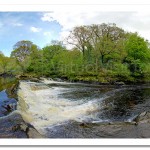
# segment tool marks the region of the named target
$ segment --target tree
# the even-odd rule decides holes
[[[2,69],[2,73],[6,73],[8,64],[9,62],[9,57],[5,57],[3,53],[1,51],[0,54],[0,65]]]
[[[5,73],[7,72],[7,68],[10,62],[10,58],[8,57],[1,57],[0,60],[0,64],[2,68],[4,74]]]
[[[125,62],[127,62],[129,66],[129,68],[133,76],[142,77],[143,77],[143,75],[144,69],[147,64],[145,63],[149,63],[150,59],[150,49],[148,47],[149,43],[143,38],[141,37],[136,33],[130,33],[128,36],[128,40],[126,41],[125,48],[127,52],[127,57],[125,58]]]
[[[54,57],[54,62],[57,62],[59,66],[58,71],[61,76],[64,76],[70,79],[71,78],[78,75],[82,70],[81,66],[82,64],[82,56],[80,51],[76,49],[72,49],[74,50],[65,50],[60,53]]]
[[[93,34],[92,35],[92,44],[94,48],[96,55],[100,55],[100,59],[102,64],[106,63],[105,62],[105,57],[106,57],[111,54],[116,53],[120,53],[121,50],[122,52],[123,46],[123,42],[125,38],[125,34],[124,30],[118,27],[114,24],[104,24],[104,23],[100,25],[92,25],[91,28]]]
[[[50,61],[53,57],[61,52],[61,51],[66,49],[62,44],[61,42],[57,41],[52,41],[50,45],[45,46],[42,50],[43,50],[43,58],[46,59],[48,60],[46,61]]]
[[[87,48],[88,43],[89,45],[90,36],[91,36],[89,32],[88,26],[78,26],[80,27],[75,27],[70,33],[70,34],[67,39],[67,41],[68,43],[73,45],[77,47],[78,49],[82,51],[83,55],[85,55],[85,52]]]
[[[27,68],[27,72],[29,73],[33,73],[37,75],[43,76],[43,71],[44,67],[42,66],[44,66],[43,59],[43,54],[42,50],[38,50],[40,51],[37,51],[33,53],[31,53],[30,58],[30,63]]]
[[[63,46],[62,42],[58,41],[52,41],[51,44],[44,47],[41,52],[42,54],[42,60],[43,66],[42,64],[43,69],[41,70],[43,70],[43,74],[48,75],[52,74],[56,74],[57,70],[58,66],[59,67],[58,63],[58,59],[54,58],[57,56],[62,52],[66,50],[67,49]],[[60,60],[62,59],[60,58],[59,58]]]
[[[21,68],[23,72],[23,74],[30,63],[30,55],[34,53],[39,50],[38,46],[34,44],[30,41],[23,40],[18,42],[13,46],[13,50],[11,54],[11,57],[14,57],[16,60],[18,64]]]
[[[103,24],[105,23],[98,25],[94,25],[75,27],[72,32],[71,30],[69,37],[67,39],[68,43],[71,44],[75,45],[79,50],[81,50],[84,56],[84,60],[86,55],[87,56],[88,60],[92,61],[91,60],[90,58],[94,56],[91,55],[94,55],[96,62],[96,63],[101,62],[102,66],[104,64],[107,56],[113,53],[120,53],[122,50],[126,35],[124,30],[118,27],[114,24]],[[108,62],[108,57],[107,60]]]

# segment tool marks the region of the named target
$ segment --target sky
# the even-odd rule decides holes
[[[54,11],[50,12],[0,12],[0,49],[6,56],[10,56],[12,50],[14,45],[19,41],[24,40],[30,40],[35,44],[42,48],[48,44],[50,44],[51,40],[64,40],[68,35],[70,30],[72,30],[74,26],[86,25],[106,23],[116,23],[117,26],[123,28],[125,31],[138,32],[141,36],[150,41],[150,12],[144,12],[140,11],[132,12],[127,11],[123,12],[113,12],[89,11],[84,12],[80,11],[74,11],[70,12],[66,11]],[[69,48],[69,45],[66,46]]]

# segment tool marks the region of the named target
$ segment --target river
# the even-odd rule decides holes
[[[1,76],[0,81],[0,117],[2,117],[6,116],[16,109],[17,102],[16,99],[8,96],[7,91],[10,87],[11,88],[12,85],[16,84],[17,80],[14,78],[9,78],[11,77],[2,78]]]
[[[44,79],[40,83],[30,82],[24,81],[20,82],[20,87],[18,93],[19,99],[19,103],[17,108],[23,117],[25,121],[31,124],[43,135],[50,138],[69,137],[84,137],[81,132],[76,136],[76,131],[73,132],[74,135],[64,135],[64,134],[72,131],[77,126],[73,126],[77,123],[81,126],[85,124],[85,123],[98,124],[102,122],[131,122],[134,117],[145,111],[149,111],[150,107],[150,85],[134,85],[130,86],[124,85],[125,86],[101,85],[93,85],[76,83],[62,82],[58,82],[50,80]],[[92,137],[97,137],[94,130]]]
[[[8,96],[7,92],[9,88],[18,81],[14,78],[0,78],[0,115],[1,129],[0,131],[1,135],[8,134],[8,132],[3,130],[9,130],[3,127],[13,127],[17,119],[14,118],[14,120],[10,126],[10,122],[5,121],[8,115],[13,120],[10,113],[15,112],[19,113],[23,117],[24,121],[34,126],[34,127],[39,133],[45,137],[52,138],[82,138],[91,137],[89,138],[109,137],[108,134],[103,136],[103,131],[99,131],[105,127],[97,128],[98,123],[123,122],[131,122],[136,116],[145,111],[149,112],[150,108],[150,85],[124,85],[120,86],[116,85],[96,85],[79,83],[59,82],[47,79],[43,79],[39,82],[24,81],[20,81],[18,93],[18,101],[14,98]],[[18,130],[18,133],[15,132],[17,138],[19,137],[25,138],[26,136],[24,132]],[[126,134],[125,137],[130,137],[129,134],[131,133],[129,129],[125,129]],[[15,134],[13,131],[11,135],[6,135],[3,137],[10,137]],[[86,128],[87,123],[93,126]],[[8,110],[8,104],[12,108]],[[136,137],[138,135],[134,136],[132,133],[131,137]]]

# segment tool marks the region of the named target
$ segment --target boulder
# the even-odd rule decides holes
[[[34,128],[29,127],[27,131],[27,134],[28,138],[44,138],[44,136],[43,136]]]
[[[147,112],[145,111],[135,117],[133,121],[138,122],[136,123],[143,122],[149,122],[150,120],[150,112]]]

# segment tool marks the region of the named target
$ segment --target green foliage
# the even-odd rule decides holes
[[[144,68],[143,69],[144,79],[142,79],[146,82],[149,82],[150,80],[150,62],[146,63],[148,64],[143,65]]]
[[[111,73],[111,76],[115,78],[116,78],[117,81],[131,81],[132,79],[130,75],[131,75],[131,73],[129,69],[128,70],[128,65],[126,64],[119,63],[115,63],[114,62],[113,67],[114,68],[110,69]]]
[[[27,67],[26,72],[28,73],[32,73],[37,75],[38,76],[42,75],[43,71],[42,73],[43,69],[42,71],[43,67],[43,62],[42,55],[43,57],[42,52],[40,49],[40,51],[36,51],[30,55],[30,63]]]
[[[64,46],[59,42],[53,41],[52,44],[54,45],[49,45],[45,46],[42,50],[35,51],[31,53],[29,59],[30,57],[30,63],[27,68],[27,72],[35,74],[39,76],[43,76],[58,75],[59,71],[60,57],[59,57],[62,52],[66,50]]]
[[[1,53],[0,56],[0,73],[5,73],[9,71],[10,71],[10,70],[9,66],[13,64],[9,63],[11,62],[11,59],[10,58],[5,56]]]
[[[21,67],[22,72],[24,73],[30,64],[32,59],[29,57],[36,54],[39,49],[38,46],[37,46],[30,41],[28,41],[22,40],[24,41],[20,41],[15,44],[13,48],[13,50],[11,54],[11,57],[16,59],[17,64]]]
[[[74,28],[70,33],[67,40],[70,45],[71,43],[74,47],[70,50],[67,50],[65,46],[61,42],[57,41],[53,41],[48,45],[41,49],[30,41],[20,41],[15,44],[10,58],[6,57],[0,52],[0,72],[6,72],[10,71],[16,74],[20,74],[22,72],[26,74],[30,74],[38,76],[47,76],[65,78],[74,81],[80,80],[83,81],[92,81],[106,83],[113,83],[117,81],[130,82],[150,82],[150,54],[149,43],[143,38],[136,33],[128,33],[114,24],[102,24],[98,25],[79,26]]]
[[[129,37],[126,42],[125,48],[128,54],[127,59],[128,61],[128,59],[132,59],[136,60],[138,59],[146,62],[147,61],[150,59],[150,52],[148,48],[148,42],[146,41],[136,33],[133,33],[129,34]]]
[[[150,59],[150,51],[148,47],[148,42],[146,41],[136,33],[130,33],[125,45],[125,49],[127,52],[127,57],[125,59],[126,62],[128,63],[130,71],[131,71],[131,75],[136,78],[138,79],[142,78],[140,79],[144,78],[145,74],[144,76],[144,70],[146,65],[148,65],[145,63],[149,63]]]

